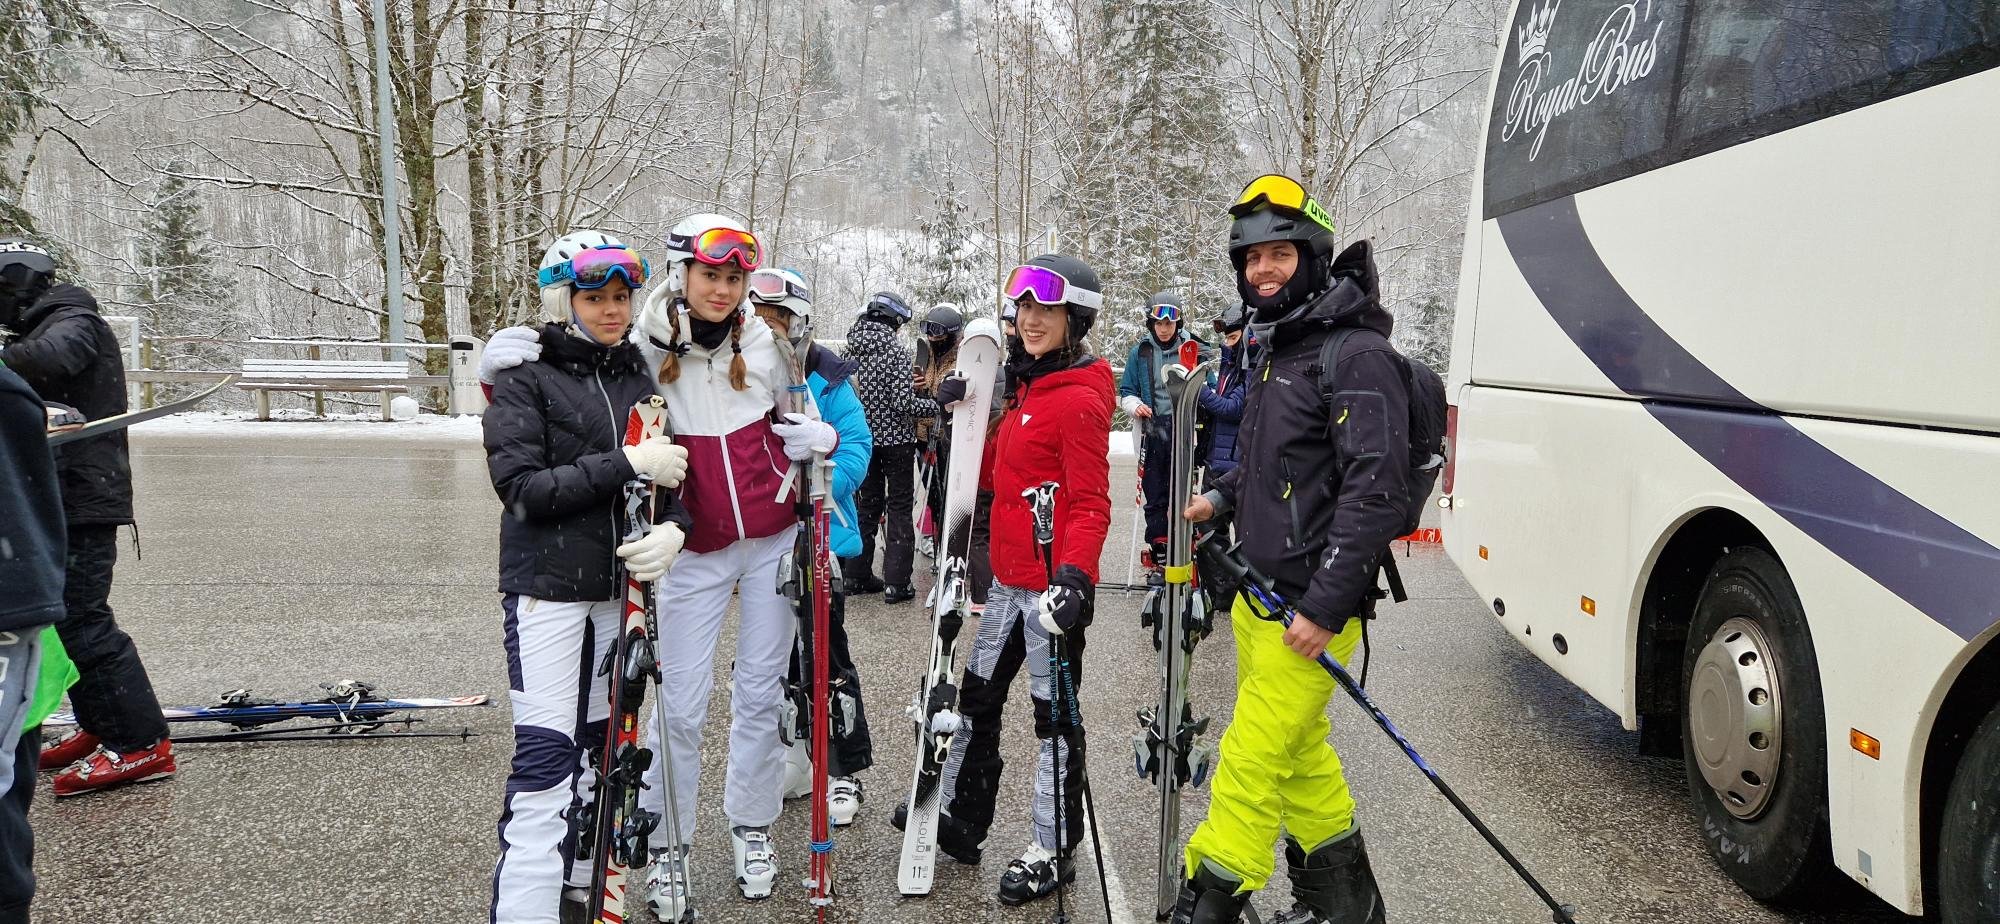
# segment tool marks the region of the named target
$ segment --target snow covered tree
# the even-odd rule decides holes
[[[59,127],[38,126],[38,117],[49,101],[47,93],[72,74],[67,55],[73,49],[110,49],[113,44],[100,25],[86,14],[87,5],[73,0],[0,0],[0,152],[8,151],[23,135],[33,131],[37,143],[44,134],[54,134],[77,147],[76,139]],[[0,170],[0,232],[34,233],[35,221],[21,201],[24,170]]]
[[[147,207],[136,243],[139,278],[139,313],[148,337],[208,337],[225,340],[239,336],[242,317],[234,298],[236,280],[219,269],[223,257],[204,218],[201,187],[185,177],[190,168],[184,161],[169,164],[146,198]],[[154,367],[176,369],[223,369],[237,362],[233,346],[197,340],[170,340],[156,346]],[[175,389],[192,390],[194,386],[163,385],[169,399]]]
[[[988,265],[988,258],[975,236],[970,208],[954,177],[947,173],[943,186],[936,192],[934,209],[919,220],[916,240],[904,243],[903,256],[907,293],[916,308],[926,308],[939,302],[954,302],[968,318],[984,313],[990,307],[988,301],[978,297]]]

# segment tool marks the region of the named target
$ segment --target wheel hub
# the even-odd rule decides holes
[[[1721,624],[1700,653],[1690,679],[1689,702],[1692,748],[1703,778],[1725,808],[1740,820],[1757,818],[1768,806],[1780,765],[1782,750],[1782,701],[1770,641],[1752,618],[1737,616]]]

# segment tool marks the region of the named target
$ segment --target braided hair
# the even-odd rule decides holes
[[[670,331],[669,344],[665,350],[658,375],[659,383],[671,384],[677,381],[680,375],[680,356],[688,348],[683,341],[680,321],[682,299],[676,298],[677,304],[668,309]],[[741,341],[744,319],[742,311],[735,311],[731,318],[730,343],[733,355],[729,375],[729,380],[734,390],[743,391],[747,389],[747,364],[742,353]]]

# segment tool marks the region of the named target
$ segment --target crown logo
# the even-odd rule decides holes
[[[1525,62],[1545,53],[1547,40],[1561,0],[1555,0],[1551,3],[1546,3],[1531,12],[1525,23],[1518,31],[1519,61]]]

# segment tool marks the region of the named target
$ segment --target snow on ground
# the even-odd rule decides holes
[[[336,414],[318,417],[299,409],[274,410],[272,421],[260,421],[249,415],[214,412],[187,412],[133,425],[132,430],[141,437],[155,436],[329,438],[406,439],[478,443],[482,437],[480,416],[448,416],[424,414],[411,420],[381,422],[378,414]],[[1113,431],[1110,435],[1110,455],[1114,457],[1134,456],[1133,435],[1130,431]]]
[[[321,418],[301,409],[275,410],[271,421],[259,421],[251,415],[201,411],[181,413],[134,425],[132,429],[140,438],[155,436],[326,438],[407,439],[478,443],[481,438],[481,418],[477,416],[448,416],[424,414],[409,420],[382,422],[377,414],[331,414]]]

